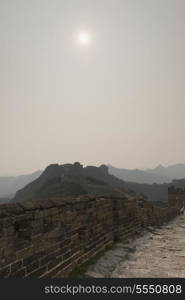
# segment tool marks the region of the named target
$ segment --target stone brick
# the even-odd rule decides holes
[[[42,274],[46,273],[47,269],[47,268],[48,267],[44,266],[39,268],[27,275],[27,277],[32,278],[37,278],[41,276]]]
[[[37,260],[38,260],[45,255],[44,249],[43,251],[38,252],[30,256],[23,259],[23,265],[27,266],[28,265],[32,263]]]
[[[40,259],[40,266],[42,266],[49,263],[49,262],[53,262],[57,257],[57,256],[61,254],[61,249],[59,249],[45,256]]]
[[[17,261],[11,264],[11,273],[15,273],[16,272],[20,269],[22,268],[22,263],[23,265],[22,260],[18,260],[20,261]]]
[[[39,267],[39,261],[35,261],[27,265],[26,269],[27,273],[28,274],[35,270],[37,270]]]
[[[150,226],[156,227],[167,222],[179,214],[179,209],[175,206],[171,206],[164,208],[154,207],[153,204],[141,199],[114,198],[98,197],[85,197],[78,199],[59,199],[49,200],[45,202],[39,200],[25,203],[11,204],[0,206],[0,276],[5,277],[9,276],[18,277],[33,277],[52,276],[66,274],[77,262],[82,263],[90,259],[96,254],[102,251],[107,245],[111,245],[116,240],[125,240],[133,236],[140,231]]]
[[[0,277],[2,278],[3,277],[7,277],[9,275],[10,271],[10,265],[9,265],[7,266],[6,266],[2,268],[0,268]]]
[[[24,267],[22,268],[21,268],[14,273],[11,273],[10,277],[18,278],[22,278],[25,277],[26,273],[26,268]]]
[[[48,264],[48,270],[53,268],[62,262],[64,260],[61,260],[61,257],[57,257],[59,258],[55,258],[50,262]]]

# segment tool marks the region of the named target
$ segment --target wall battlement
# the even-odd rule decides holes
[[[173,186],[172,186],[168,188],[168,201],[169,205],[173,206],[177,206],[179,209],[183,209],[185,206],[185,189],[183,188],[176,188]]]
[[[159,226],[167,222],[179,214],[179,210],[176,206],[170,205],[164,208],[152,206],[153,204],[142,199],[107,198],[101,197],[96,198],[84,197],[83,198],[60,200],[62,199],[49,200],[45,202],[41,201],[31,201],[0,205],[0,277],[13,277],[22,278],[24,277],[49,278],[65,277],[73,270],[76,265],[81,265],[103,250],[108,246],[111,246],[115,241],[124,240],[134,236],[148,226]]]

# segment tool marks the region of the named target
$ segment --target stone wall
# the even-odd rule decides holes
[[[21,278],[25,277],[29,278],[33,277],[40,278],[52,277],[50,278],[65,277],[77,265],[81,265],[103,250],[112,245],[115,241],[124,240],[135,235],[148,226],[159,226],[167,222],[178,214],[178,208],[170,206],[165,208],[155,207],[150,203],[140,199],[100,198],[90,198],[86,197],[81,199],[60,200],[62,199],[48,200],[47,202],[37,201],[33,202],[29,201],[3,205],[0,206],[0,277],[16,277]]]
[[[172,186],[168,188],[168,202],[170,206],[176,206],[180,209],[181,209],[185,207],[185,189],[183,188],[176,188],[173,186]]]

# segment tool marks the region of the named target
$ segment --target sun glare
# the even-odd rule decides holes
[[[89,39],[89,34],[85,32],[81,32],[80,34],[79,32],[78,39],[78,40],[81,45],[85,45],[89,44],[90,38]]]

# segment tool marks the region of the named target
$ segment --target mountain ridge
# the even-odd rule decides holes
[[[146,195],[150,200],[154,201],[159,200],[163,200],[167,201],[167,192],[168,186],[173,184],[178,186],[179,185],[185,187],[185,180],[183,181],[185,177],[185,164],[178,164],[165,167],[159,164],[156,168],[143,170],[137,169],[119,169],[108,165],[108,174],[114,176],[108,178],[116,178],[113,183],[117,182],[121,183],[122,189],[135,191],[135,193],[142,193]],[[56,180],[55,184],[57,185],[57,180],[59,181],[60,174],[60,170],[61,166],[57,164],[52,164],[43,171],[39,170],[30,174],[25,175],[13,176],[0,176],[0,203],[4,203],[7,202],[15,196],[16,192],[22,189],[37,179],[41,176],[45,178],[43,182],[47,187],[46,180]],[[106,190],[105,185],[103,190],[102,178],[100,178],[101,170],[105,172],[107,166],[103,165],[99,167],[89,166],[82,168],[78,166],[77,178],[82,169],[85,169],[86,177],[88,184],[92,188],[94,183],[94,189],[100,190],[100,185],[102,192]],[[75,188],[77,189],[77,185],[75,185],[75,180],[73,180],[73,187],[68,183],[68,193],[70,194],[69,190]],[[66,164],[62,165],[68,172],[72,164]],[[171,173],[171,178],[164,177],[165,175]],[[175,175],[173,177],[173,171]],[[85,192],[82,189],[81,192]],[[109,184],[111,182],[106,182]],[[55,179],[51,178],[55,177]]]
[[[156,168],[152,169],[133,169],[117,168],[111,165],[108,165],[110,174],[112,174],[125,181],[148,184],[158,183],[159,184],[166,183],[170,183],[172,180],[177,179],[184,179],[185,177],[185,164],[179,164],[181,163],[177,164],[171,165],[165,167],[162,165],[158,165]]]
[[[42,172],[41,170],[38,170],[34,172],[30,174],[29,174],[14,176],[0,176],[0,197],[3,198],[10,198],[14,196],[17,191],[18,190],[24,187],[24,186],[38,177],[39,177]]]
[[[49,165],[42,173],[39,177],[30,183],[20,190],[16,192],[15,196],[13,201],[34,200],[41,199],[43,200],[54,197],[60,197],[85,195],[102,196],[117,196],[123,195],[130,192],[125,190],[125,185],[123,181],[108,173],[108,167],[105,165],[101,165],[100,167],[90,166],[84,167],[78,162],[72,164],[62,164],[64,165],[55,164]]]

